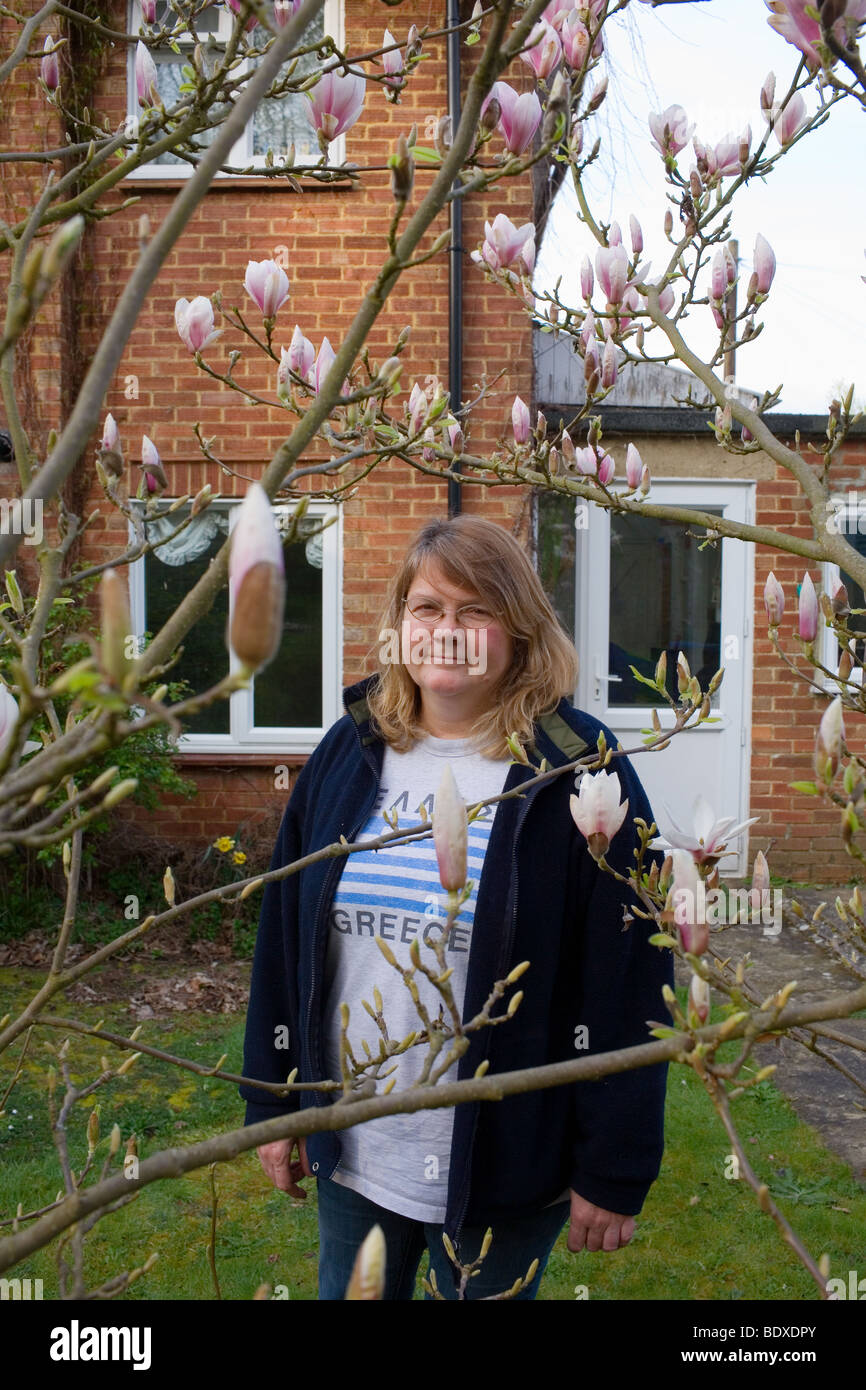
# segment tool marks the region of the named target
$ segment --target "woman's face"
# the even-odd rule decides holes
[[[512,637],[496,618],[484,627],[469,628],[455,616],[456,610],[474,603],[489,609],[489,604],[474,589],[460,587],[448,581],[436,563],[430,562],[419,570],[406,595],[408,602],[416,607],[424,601],[441,604],[446,611],[434,624],[419,621],[404,604],[402,641],[403,657],[410,675],[421,691],[422,707],[427,694],[437,701],[454,699],[456,707],[476,714],[489,707],[496,687],[511,665],[514,654]]]

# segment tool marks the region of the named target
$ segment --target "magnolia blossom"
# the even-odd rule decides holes
[[[103,450],[117,450],[119,446],[119,433],[117,425],[112,414],[108,413],[105,420],[101,442],[101,446]]]
[[[384,1299],[386,1264],[386,1245],[384,1233],[381,1227],[377,1224],[372,1227],[358,1250],[345,1295],[345,1301],[379,1301]]]
[[[661,291],[659,295],[659,308],[663,314],[667,315],[673,307],[675,300],[675,293],[672,285],[666,285]]]
[[[756,237],[753,260],[754,268],[757,279],[757,289],[759,293],[766,295],[769,291],[776,270],[776,259],[772,248],[762,234],[758,233]]]
[[[617,378],[617,349],[613,337],[609,337],[604,348],[602,359],[601,386],[606,389],[613,387]]]
[[[615,305],[622,301],[628,281],[628,255],[624,247],[620,243],[606,248],[600,247],[596,255],[595,268],[599,283],[609,303]]]
[[[770,875],[768,863],[762,851],[758,851],[754,861],[752,880],[749,896],[749,904],[754,912],[760,912],[764,905],[768,900],[764,895],[769,893],[770,887]]]
[[[766,0],[767,7],[772,13],[767,23],[804,54],[808,63],[813,70],[821,66],[821,56],[815,45],[821,41],[821,27],[816,15],[819,5],[811,0]],[[866,0],[841,0],[832,9],[838,14],[831,26],[834,36],[844,46],[854,37],[860,24],[866,19]]]
[[[520,261],[528,274],[532,272],[535,260],[535,227],[531,221],[518,227],[504,214],[500,212],[492,223],[485,221],[485,240],[480,251],[472,254],[477,263],[485,262],[494,272]]]
[[[589,32],[581,18],[579,10],[575,8],[568,13],[562,25],[561,31],[562,53],[569,66],[578,70],[582,68],[586,60],[590,45],[590,37]]]
[[[594,278],[592,266],[588,256],[584,255],[581,265],[580,273],[581,291],[583,297],[587,302],[591,299],[594,287]]]
[[[274,7],[274,20],[276,25],[281,28],[285,27],[300,7],[304,0],[275,0]]]
[[[584,773],[577,788],[578,795],[569,797],[569,806],[574,823],[587,842],[592,858],[601,859],[626,817],[629,799],[620,804],[620,779],[617,773]]]
[[[814,641],[817,633],[819,612],[817,596],[813,582],[808,572],[805,572],[800,588],[798,606],[798,629],[800,638],[805,641],[810,642]]]
[[[515,396],[512,408],[512,424],[515,441],[518,445],[523,445],[528,442],[530,430],[530,420],[528,407],[519,396]]]
[[[785,605],[784,592],[773,571],[770,572],[765,583],[763,597],[768,620],[771,627],[777,627],[783,615]]]
[[[1,758],[12,737],[19,718],[18,704],[4,683],[0,680],[0,756]]]
[[[701,1025],[707,1021],[710,1011],[710,986],[701,976],[692,973],[688,995],[688,1011],[696,1016]]]
[[[56,90],[60,83],[59,60],[55,46],[56,40],[50,35],[44,39],[43,51],[44,55],[40,64],[40,72],[42,80],[50,92]]]
[[[153,441],[147,436],[143,434],[141,449],[141,466],[143,473],[144,492],[149,495],[158,495],[167,489],[168,481],[161,463],[160,455]]]
[[[464,887],[466,881],[467,861],[468,820],[466,806],[460,794],[450,763],[446,763],[435,795],[432,821],[433,837],[442,887],[449,893],[455,893]]]
[[[639,486],[643,469],[643,463],[639,452],[632,442],[628,444],[626,455],[626,478],[629,489],[636,490]]]
[[[498,128],[503,137],[507,150],[514,154],[522,154],[529,146],[542,117],[541,103],[535,91],[518,94],[516,90],[503,81],[496,81],[483,104],[480,113],[482,118],[490,103],[495,99],[500,109]]]
[[[577,827],[586,839],[590,852],[594,859],[599,860],[605,855],[610,843],[621,827],[628,810],[628,799],[620,803],[621,789],[618,774],[603,770],[596,774],[583,773],[578,786],[578,795],[571,794],[569,802],[570,811]]]
[[[287,351],[287,362],[289,369],[304,381],[309,381],[310,375],[316,356],[313,343],[303,335],[298,325],[296,323],[290,345]]]
[[[384,33],[382,47],[391,50],[382,54],[382,63],[386,78],[385,85],[393,92],[399,92],[403,84],[403,73],[404,69],[402,51],[398,48],[393,47],[396,41],[394,36],[387,27]]]
[[[841,697],[837,696],[827,707],[820,722],[813,755],[813,766],[818,779],[828,785],[832,782],[838,768],[845,734]]]
[[[601,451],[598,457],[597,464],[597,472],[599,483],[603,486],[607,487],[614,480],[616,472],[616,466],[613,457],[605,451]]]
[[[285,589],[282,541],[275,525],[269,497],[258,482],[249,486],[232,531],[229,564],[230,619],[227,635],[227,645],[243,665],[252,670],[257,670],[269,662],[277,651],[282,635]]]
[[[519,55],[533,70],[537,79],[544,80],[555,70],[561,59],[563,50],[559,35],[550,24],[543,20],[531,30],[527,43],[527,48]]]
[[[180,337],[190,352],[200,352],[219,337],[221,330],[215,330],[214,313],[211,301],[203,296],[197,296],[191,301],[181,297],[175,304],[175,322]]]
[[[648,121],[653,140],[663,156],[675,156],[687,145],[694,131],[694,124],[689,125],[686,113],[682,106],[674,104],[661,113],[651,113]]]
[[[765,114],[781,147],[785,147],[793,140],[806,122],[807,116],[805,100],[800,92],[795,92],[788,102],[782,107],[775,105]]]
[[[257,305],[266,319],[273,318],[289,294],[289,281],[284,269],[272,260],[265,260],[260,262],[250,261],[247,267],[244,283],[247,292]]]
[[[242,8],[242,0],[228,0],[229,7],[233,11],[235,15],[240,15]],[[248,17],[244,27],[246,32],[252,30],[259,21],[254,13]]]
[[[716,819],[714,810],[703,795],[699,793],[693,805],[693,833],[689,834],[677,825],[667,807],[666,811],[669,828],[664,832],[668,843],[690,854],[696,864],[713,863],[724,854],[727,843],[760,818],[754,817],[736,824],[733,816]],[[657,839],[652,847],[661,847]]]
[[[419,434],[427,419],[429,412],[429,402],[425,392],[417,381],[413,385],[409,396],[408,409],[410,429],[413,435]]]
[[[149,24],[156,24],[156,0],[140,0],[140,5],[143,22]]]
[[[304,93],[310,104],[307,114],[310,123],[326,142],[332,141],[351,127],[357,120],[363,107],[366,87],[364,78],[359,74],[338,75],[334,70],[324,73],[311,91]]]
[[[159,101],[159,96],[156,65],[146,45],[139,40],[136,47],[135,64],[135,74],[137,97],[139,105],[148,108],[155,106]]]

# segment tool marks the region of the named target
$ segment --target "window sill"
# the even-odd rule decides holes
[[[208,195],[216,191],[238,192],[251,189],[294,193],[287,176],[229,175],[213,179],[207,191]],[[142,175],[138,177],[131,175],[121,180],[117,187],[124,190],[134,187],[139,191],[143,188],[152,188],[157,190],[174,191],[184,186],[191,176],[182,177],[169,175],[163,176]],[[296,180],[304,194],[312,192],[354,191],[357,181],[347,175],[328,183],[309,177],[302,177]]]

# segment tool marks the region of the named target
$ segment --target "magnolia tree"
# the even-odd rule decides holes
[[[827,522],[831,466],[852,424],[851,397],[829,403],[822,469],[775,438],[764,416],[776,394],[748,405],[721,374],[725,351],[755,339],[773,287],[774,251],[759,235],[743,308],[730,310],[737,268],[727,249],[734,197],[754,176],[767,177],[843,101],[866,103],[866,81],[858,41],[866,0],[770,4],[788,81],[768,75],[740,136],[704,146],[679,105],[648,118],[671,205],[664,224],[669,259],[650,277],[638,216],[629,216],[628,238],[593,214],[583,176],[600,149],[593,120],[606,98],[605,29],[631,2],[481,3],[456,30],[477,57],[458,126],[442,114],[433,148],[419,147],[414,126],[401,135],[390,158],[393,214],[381,261],[340,344],[314,343],[286,315],[291,286],[280,264],[250,260],[244,282],[251,312],[224,309],[220,292],[177,301],[176,330],[202,373],[254,402],[261,400],[233,377],[240,347],[223,360],[225,334],[272,363],[276,400],[285,408],[285,438],[244,501],[233,537],[143,652],[133,643],[125,567],[166,540],[150,531],[168,484],[155,444],[143,437],[139,481],[130,482],[120,430],[102,405],[153,279],[262,98],[303,91],[321,157],[306,165],[268,155],[267,168],[290,178],[359,177],[358,167],[332,164],[332,145],[376,99],[398,103],[426,51],[446,41],[405,4],[375,52],[341,51],[331,38],[304,41],[321,0],[229,0],[234,22],[224,50],[203,45],[196,27],[205,5],[179,0],[158,21],[155,0],[141,0],[142,32],[130,36],[93,17],[48,3],[24,23],[0,79],[28,77],[73,132],[64,149],[41,153],[42,191],[18,224],[0,227],[10,282],[0,353],[0,386],[21,494],[6,506],[0,545],[8,596],[0,608],[0,849],[61,846],[66,895],[49,973],[26,1007],[0,1021],[0,1047],[10,1060],[3,1103],[10,1103],[31,1035],[49,1043],[48,1101],[63,1185],[54,1203],[18,1205],[0,1242],[0,1271],[55,1241],[61,1294],[113,1296],[148,1269],[150,1260],[89,1291],[82,1254],[88,1230],[148,1184],[234,1157],[263,1143],[403,1113],[586,1080],[668,1059],[694,1068],[722,1119],[743,1176],[826,1297],[834,1296],[827,1263],[810,1255],[747,1160],[730,1102],[775,1069],[752,1067],[756,1042],[787,1035],[851,1074],[825,1047],[843,1036],[829,1023],[866,1007],[866,986],[804,1004],[784,979],[763,1000],[714,938],[711,903],[720,899],[718,860],[747,826],[698,803],[694,828],[664,827],[673,849],[661,866],[654,827],[637,820],[637,862],[625,876],[633,918],[650,924],[655,944],[686,962],[691,983],[684,1007],[669,990],[645,1044],[616,1055],[594,1055],[508,1075],[447,1079],[477,1029],[508,1025],[523,995],[512,988],[531,962],[495,982],[479,1015],[464,1020],[451,992],[443,950],[466,895],[466,825],[482,808],[463,804],[448,770],[436,795],[432,827],[449,918],[426,960],[416,942],[408,969],[378,942],[417,1003],[418,1029],[400,1042],[391,1041],[378,990],[367,1006],[380,1040],[361,1057],[344,1009],[342,1076],[311,1085],[246,1082],[283,1096],[302,1088],[334,1093],[337,1102],[139,1158],[134,1135],[101,1137],[91,1098],[129,1071],[140,1054],[234,1085],[245,1079],[149,1045],[51,1012],[63,992],[101,965],[213,900],[240,900],[317,859],[354,852],[345,840],[279,869],[180,901],[171,867],[164,874],[165,906],[99,948],[72,959],[87,829],[136,789],[114,766],[93,776],[93,762],[150,728],[181,730],[186,717],[244,685],[273,657],[280,638],[284,583],[282,548],[270,503],[293,500],[292,539],[312,495],[338,501],[387,458],[441,480],[546,488],[611,510],[666,519],[802,556],[808,566],[833,560],[866,587],[866,561]],[[587,403],[556,436],[516,398],[512,436],[483,458],[467,450],[470,405],[401,380],[405,330],[381,363],[370,363],[364,342],[404,271],[448,252],[449,234],[420,249],[434,219],[453,197],[481,193],[495,209],[497,184],[553,159],[572,181],[582,218],[599,247],[582,265],[580,304],[532,289],[536,228],[494,212],[473,258],[482,273],[573,344],[583,363]],[[683,363],[703,387],[721,450],[743,456],[761,451],[794,476],[809,503],[810,538],[652,502],[652,478],[633,443],[619,462],[604,445],[596,407],[623,372],[653,361]],[[105,197],[134,167],[168,150],[195,166],[155,234],[142,225],[140,253],[65,418],[51,419],[44,458],[30,438],[16,393],[16,363],[90,218],[108,215]],[[859,859],[866,762],[845,744],[843,710],[865,708],[845,590],[819,595],[808,569],[799,592],[797,679],[822,671],[839,689],[816,729],[812,794],[839,807],[846,848]],[[652,752],[708,718],[721,669],[704,689],[680,654],[674,700],[662,657],[652,681],[654,731],[638,749],[599,748],[563,768],[546,767],[489,805],[557,775],[576,774],[571,813],[600,869],[628,814],[615,769],[622,753]],[[134,49],[139,119],[112,131],[68,105],[58,53],[75,32],[91,30]],[[179,644],[227,582],[231,587],[233,673],[210,688],[173,701],[165,678]],[[97,474],[107,502],[133,526],[134,541],[108,563],[83,567],[68,560],[87,519],[72,512],[63,490],[97,437]],[[97,576],[101,635],[86,658],[50,674],[41,658],[59,602]],[[193,49],[174,105],[161,98],[155,57],[187,32]],[[29,508],[43,507],[47,523],[30,588],[14,566]],[[384,1252],[376,1234],[360,1256],[350,1297],[377,1297]],[[426,1050],[421,1084],[393,1090],[392,1057],[412,1047]],[[72,1079],[76,1038],[101,1039],[108,1053],[87,1083]],[[820,666],[814,648],[822,613],[844,647],[838,671]],[[167,507],[178,532],[214,500],[207,486]],[[701,356],[688,345],[689,321],[711,315],[719,332],[714,353]],[[771,574],[765,596],[770,632],[780,654],[785,592]],[[852,944],[863,939],[860,888],[837,906]],[[757,855],[746,907],[761,908],[769,891],[769,866]],[[440,997],[438,1018],[419,1002],[416,980],[425,976]],[[317,438],[327,441],[328,462],[299,464]],[[425,194],[413,190],[417,162],[433,173]],[[406,839],[396,819],[381,848]],[[516,735],[510,742],[515,761],[530,761]],[[529,66],[532,90],[511,85]],[[461,1296],[474,1269],[459,1265]],[[718,1047],[734,1043],[735,1055],[721,1062]],[[723,1020],[709,1024],[711,998]],[[290,59],[315,57],[301,72]]]

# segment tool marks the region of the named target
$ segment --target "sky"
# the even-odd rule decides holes
[[[855,401],[866,403],[866,263],[866,183],[864,165],[866,110],[849,97],[832,111],[826,124],[793,148],[765,180],[754,180],[736,196],[730,235],[738,238],[741,261],[741,308],[750,274],[756,233],[763,233],[775,252],[777,268],[770,297],[758,313],[765,326],[760,338],[737,352],[737,384],[755,393],[784,384],[777,411],[821,414],[843,385],[855,384]],[[658,7],[637,3],[606,27],[609,93],[596,124],[603,141],[602,156],[587,178],[591,207],[598,218],[619,220],[626,242],[629,213],[635,213],[644,229],[644,256],[660,274],[670,251],[662,231],[666,202],[662,160],[651,140],[646,115],[680,103],[706,146],[751,124],[754,146],[765,127],[758,97],[768,71],[776,72],[778,95],[786,91],[797,65],[799,52],[769,28],[763,0],[711,0]],[[596,243],[576,217],[576,197],[567,181],[559,194],[538,259],[534,286],[552,285],[561,273],[569,303],[582,305],[577,275],[585,251],[594,259]],[[684,333],[692,348],[706,351],[715,338],[709,307],[693,309]],[[680,171],[687,175],[695,155],[690,145],[679,156]],[[806,96],[810,112],[818,107],[815,94]]]

